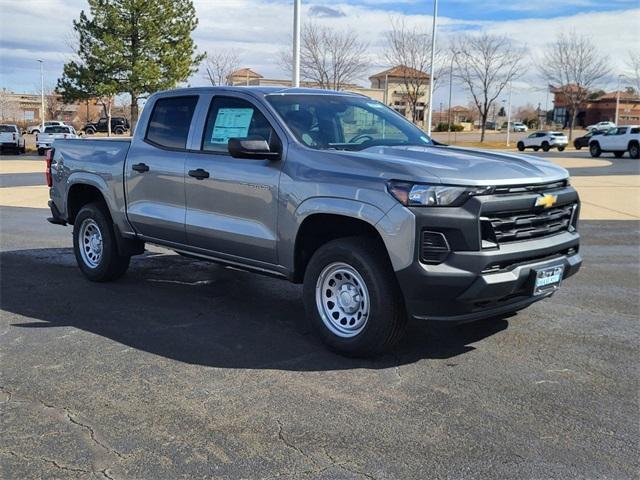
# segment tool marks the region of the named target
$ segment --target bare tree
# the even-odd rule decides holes
[[[640,94],[640,53],[636,51],[629,51],[629,56],[626,64],[628,72],[626,75],[631,81],[636,94]]]
[[[360,41],[354,30],[339,31],[309,23],[303,26],[301,34],[301,46],[300,65],[301,77],[305,80],[324,89],[340,90],[366,72],[369,64],[366,56],[368,49],[368,44]],[[292,57],[290,51],[283,51],[281,55],[281,64],[287,72],[292,72]]]
[[[431,34],[417,28],[411,28],[407,26],[404,20],[391,19],[391,29],[386,35],[387,47],[384,53],[385,60],[390,66],[399,66],[398,72],[401,78],[410,112],[412,121],[416,122],[418,115],[418,104],[428,90],[430,76],[424,74],[432,71],[430,54],[432,41]],[[444,56],[441,50],[436,50],[436,65],[442,64]],[[434,80],[434,91],[438,83],[437,76]],[[430,108],[431,99],[427,99],[428,104],[424,108]]]
[[[479,114],[481,126],[481,135],[480,142],[484,141],[487,118],[495,102],[502,93],[507,85],[520,75],[522,52],[514,46],[510,39],[505,36],[496,36],[485,33],[478,35],[467,35],[462,37],[454,44],[454,48],[457,53],[455,57],[456,71],[455,75],[472,97],[473,103]]]
[[[17,121],[23,119],[18,117],[20,117],[20,110],[18,101],[14,98],[12,92],[3,88],[0,91],[0,121]]]
[[[569,139],[571,140],[579,108],[587,99],[592,88],[609,73],[609,69],[606,57],[599,54],[591,40],[585,36],[578,36],[573,31],[570,35],[559,34],[555,41],[549,45],[544,55],[544,59],[539,68],[542,74],[548,82],[554,86],[556,92],[560,94],[566,105],[570,116],[569,125]]]
[[[229,51],[222,51],[211,54],[207,53],[204,64],[205,62],[206,75],[213,86],[228,85],[230,75],[239,68],[239,58],[236,53]]]

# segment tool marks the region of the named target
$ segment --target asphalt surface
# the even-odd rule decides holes
[[[0,478],[110,478],[114,479],[237,478],[345,478],[352,479],[497,478],[537,479],[596,478],[623,479],[639,478],[639,355],[640,223],[633,221],[582,221],[584,268],[552,297],[512,317],[447,328],[412,321],[406,338],[395,352],[374,360],[349,360],[328,352],[312,334],[304,318],[300,286],[184,258],[159,248],[134,259],[127,275],[117,283],[97,284],[84,280],[74,263],[70,229],[46,223],[47,210],[0,206]],[[3,186],[27,181],[18,175]],[[610,168],[634,169],[618,162]]]

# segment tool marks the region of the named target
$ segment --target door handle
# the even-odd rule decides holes
[[[201,168],[199,168],[195,170],[190,170],[188,171],[188,175],[195,178],[199,180],[203,180],[204,179],[209,178],[210,175],[209,172]]]
[[[132,169],[138,172],[143,173],[149,171],[149,166],[144,163],[140,163],[132,165]]]

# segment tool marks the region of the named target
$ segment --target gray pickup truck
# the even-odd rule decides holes
[[[184,255],[303,283],[303,300],[309,318],[326,344],[342,354],[356,356],[374,355],[391,347],[400,336],[409,317],[426,320],[461,322],[509,314],[553,294],[564,279],[576,273],[581,264],[578,231],[579,199],[564,169],[535,157],[449,147],[436,143],[398,113],[369,98],[351,93],[271,87],[219,87],[172,90],[150,96],[132,139],[56,140],[47,161],[52,224],[73,224],[74,250],[80,270],[92,281],[114,280],[126,272],[131,256],[143,253],[146,242],[162,245]]]

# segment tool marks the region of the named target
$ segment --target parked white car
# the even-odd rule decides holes
[[[0,124],[0,151],[3,151],[7,149],[13,150],[16,154],[25,153],[25,141],[18,127],[12,124]]]
[[[589,149],[592,157],[598,157],[604,152],[612,152],[616,158],[621,158],[625,152],[629,152],[630,158],[636,159],[640,158],[640,126],[636,125],[630,126],[621,126],[610,129],[604,134],[593,137],[589,143]]]
[[[615,123],[608,121],[603,121],[592,125],[587,126],[586,129],[588,131],[606,131],[612,128],[616,127]]]
[[[62,121],[48,121],[44,122],[44,127],[42,124],[29,126],[26,131],[27,134],[38,134],[43,131],[45,127],[52,126],[62,126],[67,125]]]
[[[527,132],[528,128],[524,123],[520,122],[512,122],[511,124],[511,128],[513,132]]]
[[[518,141],[517,145],[518,151],[523,151],[527,148],[531,148],[535,151],[541,149],[546,152],[553,148],[557,148],[559,152],[564,150],[568,144],[568,138],[564,133],[555,131],[537,131]]]
[[[46,150],[51,147],[55,139],[72,139],[79,138],[75,130],[72,126],[64,125],[59,125],[57,126],[49,126],[45,128],[44,132],[38,135],[36,139],[36,144],[39,155],[44,155]]]

